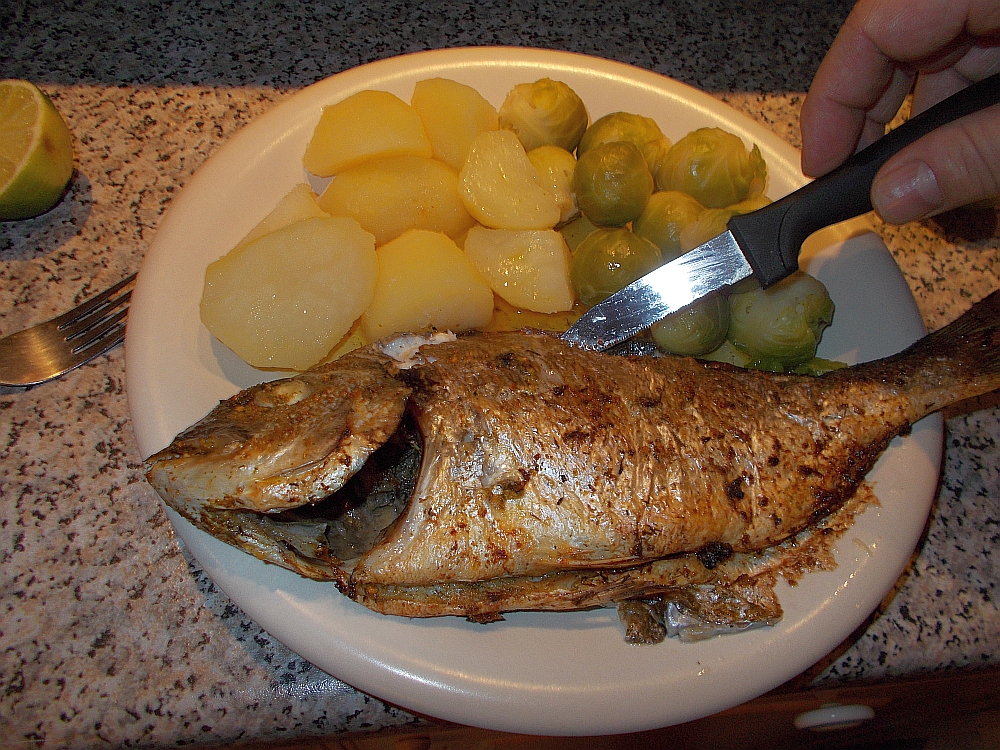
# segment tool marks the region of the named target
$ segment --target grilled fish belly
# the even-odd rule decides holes
[[[750,568],[732,561],[758,559],[845,512],[865,476],[889,442],[929,412],[1000,387],[1000,295],[992,295],[957,321],[896,356],[812,378],[744,370],[681,358],[627,358],[578,350],[549,335],[525,333],[477,334],[421,348],[418,363],[408,368],[388,354],[393,347],[375,345],[293,379],[253,387],[227,401],[149,460],[147,477],[165,501],[195,523],[255,555],[315,578],[334,580],[346,594],[377,611],[416,616],[463,614],[483,619],[512,609],[572,609],[639,597],[674,587],[734,582]],[[317,509],[333,502],[337,514],[361,512],[365,502],[342,497],[372,497],[391,484],[404,500],[383,516],[365,544],[333,545],[331,520]],[[392,441],[417,471],[405,475],[368,457]]]

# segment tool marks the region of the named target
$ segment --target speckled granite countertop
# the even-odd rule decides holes
[[[831,0],[727,3],[713,0],[649,3],[640,11],[623,2],[325,3],[138,0],[129,3],[10,0],[0,7],[0,75],[34,80],[51,95],[77,139],[78,169],[66,199],[43,218],[0,224],[0,334],[52,316],[138,267],[163,214],[194,170],[231,134],[299,88],[348,67],[402,53],[448,46],[508,44],[571,50],[620,60],[671,76],[715,94],[798,145],[797,115],[803,92],[850,4]],[[50,747],[159,746],[253,738],[271,740],[402,725],[419,720],[328,677],[276,642],[222,595],[180,548],[152,490],[145,483],[128,416],[121,348],[58,381],[30,390],[0,388],[0,719],[5,745]],[[922,547],[892,597],[857,640],[810,677],[816,686],[961,669],[1000,661],[997,545],[1000,419],[993,403],[948,420],[946,458],[940,492]],[[929,328],[939,327],[1000,285],[997,238],[961,239],[937,222],[880,230],[907,277]]]

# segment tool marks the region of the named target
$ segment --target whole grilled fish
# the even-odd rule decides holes
[[[680,602],[708,586],[724,611],[758,607],[757,620],[774,621],[781,613],[772,593],[753,582],[774,560],[847,511],[870,469],[891,440],[933,410],[1000,388],[1000,293],[995,293],[953,323],[895,356],[814,377],[772,374],[675,357],[621,357],[575,349],[552,335],[529,333],[476,334],[422,346],[407,358],[396,351],[409,339],[378,343],[291,379],[258,385],[229,398],[149,460],[147,478],[167,504],[206,531],[261,558],[319,580],[333,580],[344,594],[378,612],[411,616],[461,615],[485,622],[513,610],[569,610],[621,602],[644,603],[668,591]]]

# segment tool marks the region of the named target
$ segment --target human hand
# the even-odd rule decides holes
[[[912,114],[916,114],[961,89],[1000,70],[1000,0],[862,0],[854,7],[816,74],[801,113],[802,171],[815,177],[826,173],[881,136],[913,87]],[[873,207],[886,222],[900,224],[1000,194],[1000,106],[994,106],[938,129],[896,154],[876,174],[871,193]]]

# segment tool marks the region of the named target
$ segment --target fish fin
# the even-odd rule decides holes
[[[895,387],[902,392],[908,392],[917,418],[963,400],[986,394],[1000,388],[1000,290],[979,301],[967,312],[949,324],[921,339],[899,354],[852,368],[834,371],[824,376],[831,379],[856,377],[863,374]]]

